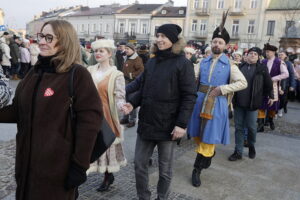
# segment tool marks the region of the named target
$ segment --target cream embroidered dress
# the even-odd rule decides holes
[[[104,71],[99,69],[99,64],[96,65],[88,67],[88,71],[91,73],[92,77],[97,89],[102,102],[102,105],[105,118],[112,129],[116,136],[116,139],[112,145],[98,160],[91,164],[89,169],[88,169],[87,173],[96,172],[105,173],[103,172],[107,171],[111,173],[119,171],[121,166],[125,166],[127,162],[124,153],[122,145],[123,137],[123,128],[120,124],[118,114],[121,110],[122,105],[126,102],[125,99],[125,82],[124,77],[122,72],[118,71],[116,67],[112,66]]]

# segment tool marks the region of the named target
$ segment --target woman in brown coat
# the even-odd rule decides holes
[[[54,20],[45,23],[38,34],[38,39],[39,47],[41,51],[37,63],[18,85],[12,105],[6,107],[0,110],[0,122],[9,123],[17,123],[18,131],[16,138],[16,164],[15,168],[17,185],[16,200],[68,200],[75,199],[77,187],[86,180],[86,171],[89,167],[91,153],[95,142],[96,136],[99,131],[102,118],[102,110],[99,96],[92,79],[88,71],[80,65],[80,48],[77,36],[75,31],[71,24],[62,20]],[[75,125],[76,135],[72,132],[69,108],[71,102],[68,94],[69,88],[70,75],[69,70],[75,67],[73,86],[74,90],[74,96],[73,107],[76,113],[77,120]]]

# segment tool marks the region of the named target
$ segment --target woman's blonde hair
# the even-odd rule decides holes
[[[72,25],[68,22],[64,20],[51,20],[49,21],[44,23],[41,29],[41,32],[46,25],[51,25],[52,28],[54,33],[57,38],[56,48],[57,47],[58,47],[58,51],[55,56],[51,61],[52,62],[56,65],[56,72],[61,73],[67,72],[71,68],[73,64],[81,64],[81,51],[78,37],[76,32]]]

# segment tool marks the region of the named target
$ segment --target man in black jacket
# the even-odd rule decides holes
[[[245,89],[236,93],[233,100],[234,108],[235,135],[235,150],[233,154],[229,157],[229,161],[235,161],[242,158],[243,150],[244,137],[245,127],[248,131],[249,158],[254,159],[256,154],[254,145],[256,141],[257,123],[256,124],[257,116],[257,110],[261,105],[263,101],[263,97],[267,95],[270,99],[274,99],[273,92],[273,84],[270,76],[268,72],[268,68],[264,65],[259,62],[259,57],[262,52],[258,47],[254,47],[249,49],[246,62],[240,66],[240,70],[245,77],[248,83],[248,87]],[[270,101],[270,106],[274,102]]]
[[[125,42],[121,42],[118,47],[118,49],[116,53],[116,60],[115,58],[117,69],[122,72],[123,71],[123,67],[125,60],[126,56],[127,56],[125,52],[126,43]]]
[[[184,136],[188,121],[191,115],[196,98],[196,90],[194,70],[191,62],[184,57],[183,50],[185,44],[182,38],[178,37],[182,30],[178,25],[172,24],[166,24],[158,27],[156,38],[156,44],[152,46],[152,53],[156,56],[147,62],[139,90],[129,101],[130,102],[123,107],[124,111],[128,112],[137,107],[140,106],[138,129],[137,130],[138,134],[136,143],[135,154],[135,165],[136,185],[138,198],[144,200],[150,200],[151,193],[148,187],[148,163],[155,147],[157,146],[159,157],[159,179],[157,189],[158,199],[164,200],[168,198],[170,185],[172,176],[173,154],[174,148],[177,140]]]

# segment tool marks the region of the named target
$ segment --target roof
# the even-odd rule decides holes
[[[164,4],[135,4],[131,6],[130,6],[119,12],[117,13],[120,14],[152,14],[152,12]]]
[[[111,15],[115,13],[120,9],[124,8],[124,6],[118,6],[104,5],[102,6],[94,8],[84,7],[83,7],[80,9],[69,15],[67,16],[69,17],[82,16],[86,16],[103,15]]]
[[[271,0],[271,1],[267,9],[268,10],[300,10],[300,1],[298,0]]]
[[[163,7],[160,11],[153,15],[153,17],[185,17],[186,15],[186,7]],[[183,14],[179,14],[179,11],[182,10],[184,11]],[[163,10],[167,11],[166,12],[165,14],[162,14]]]

